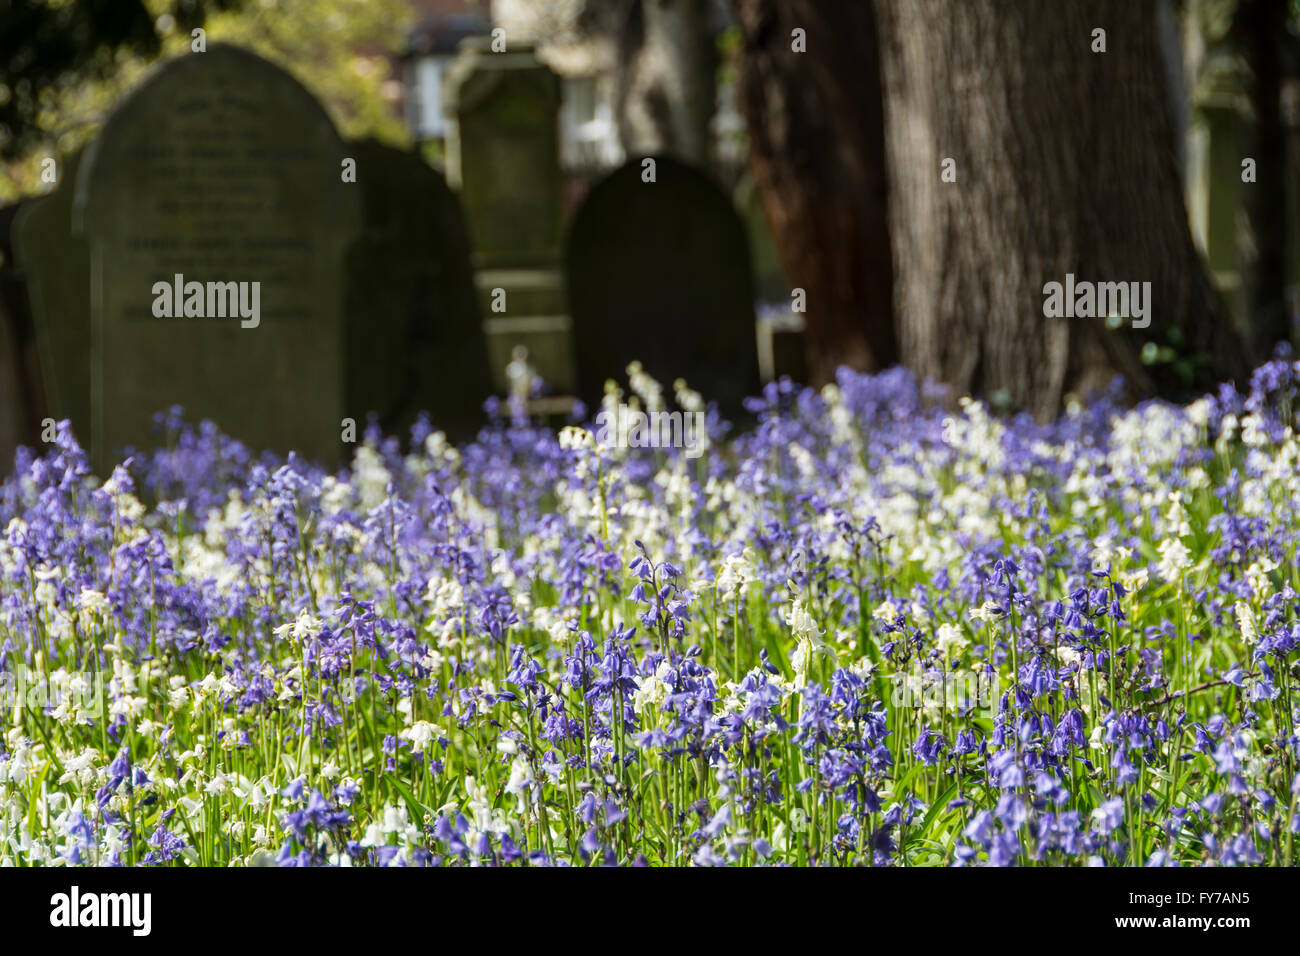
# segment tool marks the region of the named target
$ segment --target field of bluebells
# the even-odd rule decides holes
[[[458,449],[424,425],[404,444],[372,433],[342,472],[256,457],[212,428],[166,418],[167,450],[133,457],[99,483],[67,426],[41,457],[23,453],[0,492],[0,566],[0,863],[7,865],[1127,865],[1292,864],[1297,817],[1296,715],[1300,450],[1294,426],[1300,364],[1283,358],[1257,369],[1246,395],[1226,387],[1185,407],[1150,402],[1132,410],[1103,397],[1049,425],[995,417],[975,401],[947,407],[905,373],[849,374],[820,392],[773,385],[750,407],[759,424],[735,435],[711,412],[707,453],[598,447],[586,429],[544,430],[501,406],[475,442]],[[628,389],[606,399],[662,408],[661,388],[633,365]],[[678,382],[676,401],[691,410],[701,399]]]

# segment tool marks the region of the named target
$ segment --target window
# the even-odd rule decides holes
[[[425,56],[408,63],[406,73],[407,95],[407,118],[413,137],[418,140],[441,138],[445,136],[446,130],[443,108],[442,84],[447,58],[440,56]]]
[[[561,112],[561,159],[564,166],[571,169],[590,169],[616,165],[622,158],[612,117],[612,110],[596,77],[592,76],[566,77],[563,87],[563,100]]]

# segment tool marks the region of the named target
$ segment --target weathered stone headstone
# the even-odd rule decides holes
[[[25,282],[40,363],[40,375],[46,413],[58,420],[69,419],[79,441],[89,448],[91,423],[90,404],[91,367],[89,301],[90,283],[89,250],[85,238],[74,234],[72,227],[73,193],[83,153],[79,152],[57,162],[58,184],[50,194],[25,202],[14,221],[13,231],[16,262]]]
[[[469,222],[475,265],[481,268],[553,265],[559,248],[562,184],[559,166],[558,121],[560,86],[558,77],[527,48],[513,48],[507,53],[493,53],[483,41],[466,40],[447,77],[448,113],[447,166],[450,185],[459,191]]]
[[[753,283],[746,231],[728,195],[707,174],[673,158],[657,157],[654,182],[643,181],[642,159],[632,159],[595,186],[577,213],[569,237],[566,267],[580,394],[588,403],[599,400],[606,378],[625,380],[625,366],[635,359],[669,391],[675,378],[685,378],[689,386],[733,413],[758,388]]]
[[[457,439],[471,437],[484,420],[481,404],[493,392],[471,265],[464,218],[458,200],[439,174],[414,153],[366,140],[348,144],[348,153],[357,160],[357,179],[362,195],[363,225],[360,239],[350,250],[347,261],[345,414],[361,423],[373,412],[387,434],[404,433],[422,410],[430,413],[432,424]]]
[[[1246,297],[1242,283],[1243,245],[1239,221],[1244,197],[1241,177],[1249,124],[1241,109],[1247,93],[1230,56],[1221,50],[1198,67],[1199,79],[1194,85],[1192,106],[1195,120],[1191,125],[1187,146],[1185,190],[1189,224],[1206,262],[1211,278],[1233,318],[1245,333]]]
[[[191,419],[208,418],[255,448],[293,450],[324,462],[338,459],[344,398],[344,252],[359,230],[360,190],[341,179],[344,146],[319,103],[285,71],[240,48],[217,45],[171,60],[119,105],[82,160],[74,201],[74,225],[90,242],[90,419],[92,459],[102,469],[122,446],[150,444],[153,413],[179,403]],[[179,284],[171,317],[160,317],[159,283]]]
[[[476,276],[494,380],[498,390],[506,391],[505,369],[517,347],[525,347],[538,374],[557,390],[570,390],[573,383],[569,320],[564,302],[560,267],[562,178],[559,163],[558,118],[560,103],[560,79],[526,47],[512,45],[506,53],[492,52],[486,40],[466,40],[447,77],[446,106],[448,120],[447,165],[449,184],[458,191],[468,220]]]

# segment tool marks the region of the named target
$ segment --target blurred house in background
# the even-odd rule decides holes
[[[443,84],[447,69],[456,55],[460,42],[468,37],[487,34],[491,24],[482,11],[484,5],[470,0],[409,0],[416,21],[408,36],[408,48],[401,64],[404,115],[413,140],[422,144],[439,144],[445,139],[446,129],[443,105]]]
[[[616,53],[608,37],[592,31],[585,0],[552,0],[542,3],[531,0],[496,0],[491,5],[494,27],[504,28],[507,43],[533,45],[540,60],[561,77],[562,101],[560,116],[560,159],[563,170],[571,174],[597,173],[617,166],[625,158],[617,127],[617,85],[615,75]]]
[[[560,115],[560,160],[564,171],[584,179],[617,166],[624,158],[615,119],[616,97],[613,48],[606,38],[583,29],[584,0],[556,0],[544,3],[516,0],[411,0],[417,20],[409,35],[409,49],[402,64],[405,115],[410,133],[431,161],[441,166],[447,130],[444,89],[445,77],[463,39],[489,35],[494,28],[504,28],[508,47],[532,46],[541,60],[562,78],[562,105]]]
[[[415,21],[400,68],[404,90],[404,114],[411,135],[433,163],[441,165],[446,133],[444,81],[461,42],[469,37],[489,35],[493,29],[504,29],[508,49],[528,46],[561,78],[560,161],[568,179],[584,185],[621,164],[628,155],[628,134],[619,115],[626,110],[630,84],[627,60],[644,38],[645,28],[630,4],[613,4],[592,0],[409,0]],[[725,184],[733,186],[744,170],[744,123],[734,103],[734,87],[724,73],[717,85],[710,119],[709,167]],[[730,6],[723,1],[708,4],[707,28],[710,47],[731,24]]]
[[[490,66],[496,56],[510,57],[518,70],[533,57],[558,78],[559,104],[556,114],[559,212],[565,232],[594,185],[631,158],[666,155],[687,161],[716,181],[741,215],[757,280],[759,355],[766,379],[782,372],[798,374],[800,368],[776,360],[782,354],[801,354],[800,318],[790,312],[787,287],[753,181],[746,175],[745,128],[735,102],[734,70],[727,68],[727,35],[734,27],[731,6],[723,0],[702,0],[673,6],[596,0],[411,0],[414,22],[397,75],[403,76],[405,117],[409,133],[429,161],[447,173],[450,184],[462,194],[476,246],[475,256],[494,376],[504,389],[507,358],[518,357],[563,392],[574,384],[570,323],[552,264],[529,263],[525,283],[522,260],[504,272],[494,250],[503,237],[491,238],[491,209],[483,207],[483,189],[464,191],[460,135],[457,129],[458,87],[466,72]],[[543,162],[519,156],[501,163],[529,162],[486,191],[504,197]],[[492,315],[491,294],[498,286],[511,293],[510,316]],[[469,63],[494,37],[506,49]],[[532,207],[523,194],[511,198],[518,210]],[[525,141],[511,141],[510,152],[526,149]],[[781,329],[796,335],[783,347]],[[503,276],[527,287],[513,289]],[[530,217],[521,213],[512,230]]]

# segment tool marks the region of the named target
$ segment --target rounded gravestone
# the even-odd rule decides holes
[[[75,437],[88,448],[90,440],[91,329],[89,311],[90,289],[89,249],[84,238],[72,232],[73,194],[82,151],[58,160],[59,183],[54,191],[24,203],[13,224],[15,262],[24,280],[31,311],[33,333],[38,350],[43,403],[47,413],[57,419],[70,419]]]
[[[606,379],[624,380],[626,366],[635,359],[670,392],[676,378],[733,414],[759,386],[753,303],[753,281],[746,230],[727,193],[707,174],[674,158],[656,157],[654,182],[643,180],[643,161],[635,158],[595,185],[575,216],[567,243],[566,272],[580,395],[590,404],[599,401]]]
[[[357,181],[362,197],[363,234],[347,256],[345,413],[362,423],[373,414],[386,434],[406,431],[422,411],[428,413],[432,425],[455,439],[470,438],[484,422],[483,403],[493,392],[470,257],[466,225],[458,199],[438,173],[413,152],[392,148],[371,139],[348,144],[357,162]]]
[[[26,202],[0,207],[0,479],[6,475],[13,463],[16,450],[21,445],[35,445],[39,436],[39,423],[43,410],[39,392],[39,375],[27,293],[21,272],[16,264],[12,242],[13,224]]]
[[[191,418],[206,418],[256,449],[293,450],[315,460],[336,461],[340,456],[344,366],[344,253],[361,226],[358,185],[342,181],[344,146],[322,106],[289,73],[244,49],[214,44],[205,52],[187,53],[164,64],[117,106],[84,157],[75,187],[74,222],[90,242],[91,420],[92,458],[98,468],[108,467],[122,447],[152,444],[154,413],[179,403]],[[158,294],[159,283],[176,283],[170,316]]]

